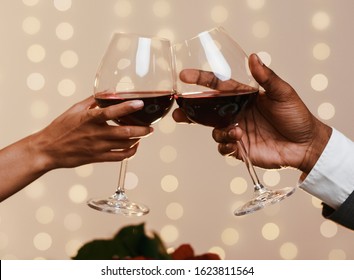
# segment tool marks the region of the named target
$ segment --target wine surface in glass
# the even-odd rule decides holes
[[[241,93],[213,91],[209,91],[207,92],[202,92],[189,94],[179,95],[176,100],[178,105],[192,122],[212,127],[221,128],[226,127],[237,122],[236,117],[241,110],[249,101],[252,96],[258,92],[246,93]]]
[[[142,100],[144,103],[144,107],[140,110],[115,120],[114,121],[119,124],[126,125],[135,125],[148,126],[158,121],[166,115],[172,107],[174,100],[173,94],[168,91],[158,91],[154,92],[132,92],[104,93],[96,93],[95,98],[97,105],[102,108],[121,103],[126,101],[133,100]]]

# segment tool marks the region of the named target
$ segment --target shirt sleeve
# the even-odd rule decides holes
[[[299,187],[310,194],[318,198],[326,204],[336,210],[349,196],[354,190],[354,143],[340,132],[333,128],[332,129],[332,134],[322,154],[313,168],[304,180],[299,182]]]

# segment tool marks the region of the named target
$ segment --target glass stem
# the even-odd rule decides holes
[[[246,148],[241,138],[238,142],[237,140],[237,145],[240,152],[242,158],[247,168],[249,174],[253,182],[254,186],[254,191],[258,194],[262,193],[266,191],[264,187],[260,182],[256,172],[252,163],[250,159]]]
[[[127,169],[128,159],[125,159],[121,161],[121,162],[119,174],[118,184],[116,192],[116,194],[118,197],[118,199],[123,199],[127,200],[127,196],[125,194],[124,184],[125,184],[126,171]]]

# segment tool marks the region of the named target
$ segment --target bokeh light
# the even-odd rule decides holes
[[[6,34],[0,48],[0,106],[2,113],[1,147],[25,137],[28,132],[37,133],[73,103],[89,96],[97,69],[112,32],[123,31],[160,36],[170,40],[173,45],[200,32],[221,25],[244,47],[247,54],[257,53],[265,65],[273,69],[281,78],[290,83],[320,120],[334,127],[340,126],[344,132],[351,130],[343,113],[351,103],[350,91],[342,87],[348,79],[352,57],[350,36],[338,36],[342,34],[351,34],[353,2],[345,0],[335,10],[319,0],[310,4],[302,0],[286,5],[277,1],[256,0],[236,1],[174,1],[162,0],[140,1],[118,0],[100,2],[63,0],[44,1],[38,0],[4,1],[2,28]],[[142,140],[138,150],[149,151],[136,157],[128,169],[125,185],[132,200],[147,202],[152,211],[143,220],[149,228],[160,232],[164,242],[174,248],[185,242],[191,244],[199,254],[209,250],[226,259],[258,258],[263,259],[353,259],[353,253],[350,249],[351,237],[347,230],[321,217],[322,201],[299,190],[290,199],[245,216],[235,218],[233,211],[247,201],[252,196],[252,185],[243,162],[232,157],[221,157],[217,150],[217,144],[212,138],[212,129],[200,126],[176,124],[170,111],[166,117],[154,125],[153,141]],[[65,168],[49,172],[29,185],[2,204],[0,242],[1,259],[70,259],[84,243],[97,238],[108,238],[126,223],[118,217],[94,211],[86,205],[89,191],[95,197],[106,197],[114,191],[118,173],[116,164],[108,162],[89,164],[71,169]],[[265,171],[261,169],[258,174],[264,184],[275,188],[297,184],[301,173],[295,169]],[[298,222],[299,212],[308,213],[300,225],[312,230],[300,236],[293,230]],[[133,49],[133,42],[123,39],[116,48],[125,52]],[[116,63],[118,72],[132,65],[133,61],[124,59]],[[305,11],[299,23],[292,8],[296,11]],[[168,61],[160,59],[154,67],[164,67]],[[127,74],[122,81],[133,81]],[[22,238],[17,238],[20,232],[27,232]],[[181,67],[181,60],[177,58],[176,65]],[[252,250],[253,246],[263,250]],[[161,79],[160,85],[167,83]],[[117,125],[109,120],[111,126]]]

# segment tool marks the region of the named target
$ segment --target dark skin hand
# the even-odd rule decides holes
[[[97,108],[94,98],[92,96],[70,107],[43,129],[16,142],[0,150],[0,179],[1,183],[0,190],[0,202],[19,191],[38,178],[51,170],[59,168],[70,168],[89,163],[119,161],[132,156],[136,153],[140,139],[149,135],[153,132],[152,127],[134,126],[123,126],[109,125],[107,121],[121,117],[142,109],[144,105],[142,101],[129,101],[105,108]]]
[[[329,139],[332,131],[330,127],[318,120],[309,110],[292,87],[261,62],[256,54],[252,54],[249,58],[249,65],[252,75],[264,90],[259,92],[239,115],[238,126],[232,126],[222,129],[213,129],[212,136],[217,143],[219,152],[223,155],[232,155],[241,160],[241,155],[238,151],[236,142],[242,138],[248,150],[250,158],[253,164],[260,167],[269,169],[287,167],[297,168],[305,174],[309,173],[321,154]],[[180,74],[180,79],[187,83],[208,86],[221,91],[230,91],[240,88],[240,84],[232,80],[220,81],[212,73],[193,69],[185,69]],[[173,113],[173,118],[178,122],[190,122],[181,109],[176,109]]]

